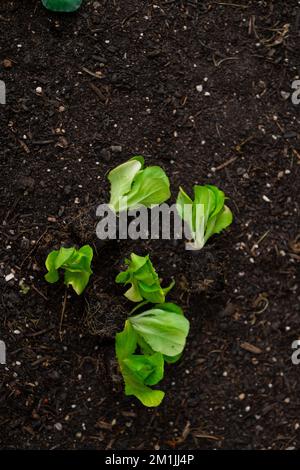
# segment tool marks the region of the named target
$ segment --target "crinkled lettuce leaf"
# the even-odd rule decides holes
[[[193,187],[194,197],[193,201],[182,188],[179,189],[176,204],[178,214],[185,222],[189,229],[191,241],[187,243],[187,249],[198,250],[202,249],[205,244],[212,235],[219,233],[226,228],[232,223],[233,217],[231,210],[224,204],[225,200],[224,192],[220,190],[215,186],[211,185],[196,185]]]
[[[143,300],[146,300],[153,303],[164,303],[166,295],[174,285],[174,281],[171,282],[170,286],[163,288],[161,287],[159,278],[150,260],[149,255],[143,257],[132,253],[130,259],[126,259],[125,262],[128,267],[126,271],[118,274],[116,278],[116,282],[126,285],[131,284],[131,286],[124,295],[130,300],[134,302],[139,302]]]
[[[144,160],[142,156],[137,156],[111,170],[108,176],[111,185],[109,207],[117,213],[123,211],[136,209],[142,206],[149,207],[163,203],[170,197],[170,185],[169,180],[163,169],[158,166],[151,166],[144,168]]]

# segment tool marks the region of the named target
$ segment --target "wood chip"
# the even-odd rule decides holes
[[[247,342],[244,342],[240,344],[240,347],[245,350],[254,354],[261,354],[263,351],[259,348]]]

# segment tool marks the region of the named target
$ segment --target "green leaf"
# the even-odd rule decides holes
[[[68,248],[61,247],[56,258],[55,263],[55,268],[58,269],[64,264],[66,264],[72,257],[75,254],[76,250],[74,247]]]
[[[205,237],[205,241],[207,241],[213,234],[217,234],[221,232],[223,229],[227,228],[231,224],[233,220],[233,216],[231,210],[225,205],[222,211],[222,212],[210,219],[207,225],[207,227]]]
[[[151,166],[138,173],[134,179],[133,183],[132,190],[128,195],[128,206],[132,209],[142,206],[148,207],[162,203],[171,197],[169,180],[162,168],[155,166]]]
[[[152,355],[131,355],[124,359],[123,361],[125,365],[135,378],[140,381],[147,385],[154,385],[161,381],[164,375],[164,361],[162,353],[155,353]]]
[[[165,297],[169,292],[175,285],[175,280],[172,280],[169,286],[165,288],[162,289],[164,294]]]
[[[137,286],[136,283],[133,283],[132,285],[124,294],[127,299],[133,302],[139,302],[143,300],[143,299]]]
[[[135,157],[131,157],[129,161],[134,160],[135,160],[141,163],[142,167],[144,167],[144,158],[141,156],[133,156]]]
[[[124,365],[122,369],[122,374],[124,379],[125,385],[125,393],[128,397],[132,395],[136,397],[141,401],[144,406],[151,407],[155,407],[159,406],[163,399],[165,394],[163,391],[157,390],[153,390],[138,380],[136,378],[126,366]]]
[[[44,276],[46,281],[50,283],[54,283],[58,281],[59,277],[59,273],[57,271],[55,267],[55,263],[58,256],[59,252],[58,250],[53,250],[47,257],[45,264],[46,267],[49,272]]]
[[[135,177],[142,167],[142,162],[136,159],[132,159],[114,168],[108,175],[108,178],[111,184],[111,195],[109,204],[114,211],[118,212],[127,208],[126,204],[123,208],[122,204],[123,198],[128,194],[131,189],[132,184]]]
[[[182,354],[180,354],[173,356],[169,356],[165,355],[163,356],[165,361],[169,364],[171,364],[175,363],[181,358]]]
[[[81,5],[82,4],[82,0],[42,0],[42,4],[48,9],[55,12],[73,12],[77,10]]]
[[[183,312],[181,308],[177,305],[173,303],[162,303],[164,304],[159,304],[154,307],[156,308],[178,314],[179,315],[183,315]],[[139,334],[137,337],[138,344],[141,350],[144,354],[153,354],[153,350]],[[176,363],[181,357],[183,353],[181,353],[174,356],[163,355],[165,361],[170,364]]]
[[[183,310],[178,305],[171,302],[168,302],[164,303],[155,305],[155,309],[156,308],[160,310],[163,310],[181,315],[183,315]]]
[[[176,202],[178,215],[188,224],[193,241],[186,244],[189,248],[197,250],[201,249],[212,235],[218,233],[232,223],[232,212],[224,205],[225,197],[224,192],[212,185],[208,185],[202,186],[196,185],[193,187],[194,195],[194,201],[192,201],[186,193],[180,187]]]
[[[79,253],[83,255],[87,258],[87,260],[91,262],[93,257],[93,250],[91,246],[89,245],[84,245],[78,250],[78,254]]]
[[[59,253],[59,251],[58,250],[54,250],[47,256],[46,260],[45,265],[48,271],[52,271],[56,270],[55,263],[56,260]]]
[[[138,285],[139,287],[139,291],[142,297],[152,303],[163,303],[165,299],[165,296],[163,291],[161,287],[156,283],[153,285],[148,285],[140,281]]]
[[[144,161],[143,157],[139,156],[135,156],[128,161],[118,166],[109,172],[108,178],[111,184],[111,192],[109,204],[112,210],[118,213],[124,210],[136,209],[142,206],[147,207],[163,203],[170,197],[169,179],[163,170],[158,166],[153,166],[143,169]]]
[[[59,275],[58,271],[54,270],[53,270],[51,271],[50,271],[44,276],[46,281],[50,283],[54,283],[58,281],[59,277]]]
[[[137,342],[140,349],[142,353],[146,355],[150,355],[154,354],[154,352],[152,348],[148,345],[141,335],[137,334]]]
[[[143,257],[143,256],[136,255],[135,253],[131,253],[130,260],[127,259],[127,264],[130,265],[130,266],[133,271],[137,271],[141,269],[142,267],[146,265],[149,259],[149,255]]]
[[[159,406],[164,396],[164,392],[157,390],[153,390],[144,383],[144,380],[147,380],[149,384],[156,383],[163,377],[163,360],[161,355],[156,356],[151,359],[140,359],[140,356],[134,355],[137,345],[137,335],[128,320],[125,323],[124,330],[116,335],[116,353],[125,384],[125,393],[128,397],[132,395],[136,397],[142,402],[144,406],[151,407]]]
[[[131,283],[131,287],[126,291],[125,296],[130,300],[134,302],[139,302],[144,299],[154,303],[164,303],[166,294],[174,285],[174,281],[168,287],[164,289],[161,287],[159,278],[150,260],[149,255],[143,257],[132,253],[130,259],[125,261],[128,266],[126,271],[119,274],[116,278],[116,282],[126,285]]]
[[[174,356],[181,353],[184,348],[189,329],[189,321],[183,316],[173,312],[155,308],[129,318],[129,321],[134,329],[150,346],[153,350],[168,356]]]
[[[209,216],[210,218],[215,216],[215,215],[219,214],[222,209],[223,209],[225,200],[225,196],[224,192],[219,189],[215,186],[211,185],[207,185],[207,187],[214,195],[214,209],[210,212]]]
[[[192,199],[186,194],[184,190],[180,187],[176,202],[176,208],[179,215],[185,222],[187,222],[191,229],[192,231],[193,223],[193,215],[192,211],[193,203]]]
[[[85,271],[91,274],[92,272],[90,266],[91,261],[83,254],[78,251],[79,252],[75,252],[73,256],[68,259],[66,263],[63,264],[62,268],[72,272],[78,272]]]
[[[130,277],[130,275],[128,271],[124,271],[126,272],[121,272],[116,276],[115,281],[116,283],[121,284],[126,284]]]
[[[82,271],[83,272],[72,272],[67,270],[65,271],[64,280],[66,285],[72,285],[73,288],[75,292],[80,296],[86,287],[89,281],[90,273]]]
[[[74,247],[68,248],[61,247],[59,251],[55,250],[49,254],[46,260],[46,267],[49,271],[45,276],[46,281],[53,283],[59,279],[58,269],[62,268],[65,272],[64,280],[66,285],[71,285],[77,294],[80,295],[83,291],[88,283],[92,271],[90,266],[93,255],[93,250],[89,245],[85,245],[78,250]]]
[[[124,331],[116,334],[116,353],[118,361],[121,361],[135,352],[137,344],[137,335],[133,328],[128,320],[125,323]]]

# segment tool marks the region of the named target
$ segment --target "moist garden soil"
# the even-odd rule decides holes
[[[300,13],[298,1],[246,1],[232,2],[185,0],[147,2],[138,0],[86,1],[77,14],[63,15],[50,14],[37,0],[2,0],[0,7],[0,79],[6,83],[7,105],[0,105],[1,160],[0,337],[7,345],[7,365],[0,365],[0,448],[15,449],[285,449],[299,447],[300,420],[299,367],[291,363],[292,342],[300,337],[299,259],[300,107],[291,102],[292,83],[300,74]],[[214,238],[196,255],[185,250],[183,241],[111,241],[103,244],[96,238],[96,207],[110,198],[106,172],[135,154],[144,155],[147,164],[160,164],[170,177],[174,203],[179,184],[191,193],[193,184],[215,184],[225,191],[235,219],[229,230]],[[179,364],[167,366],[161,388],[166,391],[166,398],[158,409],[146,409],[133,397],[125,397],[114,353],[114,337],[132,307],[123,296],[124,289],[113,282],[129,253],[149,254],[165,286],[173,277],[177,284],[168,298],[182,306],[192,325],[184,354]],[[89,243],[94,247],[93,275],[84,296],[79,297],[60,282],[51,286],[44,281],[46,255],[63,243],[68,246]]]

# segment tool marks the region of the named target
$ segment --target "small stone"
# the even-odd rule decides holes
[[[20,189],[25,190],[33,191],[33,190],[35,186],[35,179],[29,176],[22,176],[19,180],[19,181],[18,185]]]
[[[281,91],[280,93],[283,99],[285,100],[289,99],[290,95],[290,94],[289,92]]]
[[[112,145],[110,148],[113,153],[118,153],[122,152],[122,146],[118,145]]]
[[[263,195],[262,198],[264,201],[269,203],[272,201],[265,195]]]
[[[14,274],[12,273],[9,274],[5,276],[5,281],[8,282],[14,279]]]
[[[62,431],[63,428],[61,423],[58,422],[54,424],[54,428],[58,431]]]
[[[243,401],[244,400],[246,396],[245,393],[241,393],[239,396],[239,400]]]
[[[7,58],[3,60],[3,67],[7,69],[12,68],[13,64],[13,63],[9,58],[8,60]]]
[[[197,92],[199,92],[199,93],[203,91],[203,85],[199,84],[201,85],[197,85],[196,88]]]
[[[42,88],[43,87],[38,86],[40,87],[37,87],[35,91],[36,91],[36,94],[41,95],[43,91]]]

